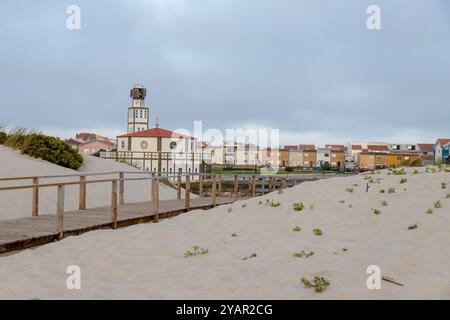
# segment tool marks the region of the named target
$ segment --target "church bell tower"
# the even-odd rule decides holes
[[[127,132],[130,133],[138,132],[148,130],[149,126],[148,127],[150,115],[149,112],[149,108],[145,107],[144,101],[146,94],[146,88],[139,84],[136,84],[130,91],[130,96],[132,99],[132,106],[128,108],[128,127]]]

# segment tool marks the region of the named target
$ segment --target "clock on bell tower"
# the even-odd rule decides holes
[[[128,108],[128,127],[127,132],[132,133],[141,131],[148,130],[148,125],[150,116],[149,112],[149,108],[145,107],[146,88],[139,84],[136,84],[130,91],[130,96],[132,99],[132,106]]]

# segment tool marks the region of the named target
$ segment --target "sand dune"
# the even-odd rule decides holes
[[[121,171],[138,172],[139,170],[129,165],[90,156],[86,156],[83,166],[77,171],[61,167],[46,161],[29,157],[0,145],[0,178],[13,177],[77,174],[81,172],[88,173]],[[31,188],[26,190],[0,191],[0,220],[12,219],[31,216],[32,198]],[[111,186],[109,182],[100,184],[91,184],[87,186],[87,207],[110,205],[110,194]],[[125,183],[125,201],[132,202],[148,201],[150,197],[150,181],[130,181]],[[56,205],[56,187],[40,189],[40,212],[54,214]],[[67,186],[65,197],[65,210],[74,210],[78,208],[79,186]],[[176,190],[160,183],[160,200],[176,199]],[[78,177],[72,178],[62,178],[42,179],[39,183],[78,181]],[[0,182],[0,186],[27,185],[31,184],[30,179],[17,182]],[[90,176],[87,180],[92,180],[112,178],[112,175]],[[142,174],[130,174],[125,177],[142,177]]]
[[[420,299],[450,299],[450,197],[450,173],[425,173],[423,168],[419,168],[420,174],[388,175],[387,171],[372,175],[374,181],[366,194],[364,176],[339,177],[300,184],[279,194],[275,192],[267,195],[204,211],[197,210],[156,224],[143,224],[117,230],[95,231],[9,256],[0,257],[0,298],[43,299],[107,298],[128,299],[138,298],[187,299],[366,299]],[[402,287],[383,281],[381,290],[368,290],[366,286],[366,270],[369,265],[379,265],[383,274],[403,283]],[[67,290],[65,269],[72,264],[81,266],[82,290]],[[302,276],[311,279],[316,275],[326,277],[332,284],[323,294],[304,287],[299,280]],[[207,254],[185,258],[185,251],[195,245],[209,249]],[[314,251],[314,256],[307,258],[293,258],[293,252]],[[305,208],[298,213],[292,209],[293,202],[303,202]],[[278,207],[266,206],[266,200],[280,202]],[[319,227],[323,233],[320,237],[312,232]],[[434,208],[434,203],[439,200],[442,208]],[[299,226],[302,231],[292,232],[294,226]],[[441,182],[449,183],[445,190],[441,186]],[[417,225],[417,229],[407,230],[410,225]],[[406,178],[408,182],[400,184],[400,178]],[[382,213],[375,215],[372,209],[378,209]],[[391,187],[395,188],[395,193],[386,192]],[[345,190],[350,187],[354,188],[353,193]],[[253,253],[256,257],[244,260]],[[425,213],[431,207],[433,214]]]

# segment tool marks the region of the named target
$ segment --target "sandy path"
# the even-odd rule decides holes
[[[195,211],[155,224],[142,224],[118,230],[96,231],[9,256],[0,257],[0,298],[42,299],[103,298],[131,299],[135,298],[270,299],[302,299],[363,298],[450,299],[450,198],[445,198],[450,191],[450,174],[442,172],[400,176],[388,175],[384,173],[371,175],[382,180],[373,184],[366,194],[364,176],[340,177],[306,183],[287,189],[281,194],[274,193],[205,211]],[[383,274],[391,277],[406,285],[401,287],[382,281],[382,290],[368,290],[366,286],[366,267],[374,264],[380,266]],[[311,280],[316,274],[331,280],[331,285],[322,295],[303,287],[298,280],[303,276]],[[66,290],[66,267],[71,264],[80,265],[82,274],[82,290]],[[186,258],[183,253],[195,244],[209,250],[208,254]],[[293,258],[293,252],[315,251],[311,258]],[[292,203],[302,201],[306,208],[300,212],[292,211]],[[280,207],[264,206],[265,199],[282,202]],[[323,231],[323,236],[315,236],[312,231],[316,227]],[[439,199],[443,207],[435,210],[433,203]],[[344,190],[357,183],[353,194]],[[396,193],[387,194],[388,187],[396,187]],[[246,260],[241,259],[256,252],[257,257]],[[381,210],[381,215],[372,214],[372,208]],[[441,189],[441,182],[449,183],[447,189]],[[406,230],[412,224],[417,224],[418,229]],[[300,232],[292,232],[294,226],[302,227]],[[400,184],[400,178],[407,178],[408,182]],[[433,214],[424,213],[429,208],[433,208]],[[384,199],[389,206],[380,205]],[[383,195],[379,189],[387,190]]]

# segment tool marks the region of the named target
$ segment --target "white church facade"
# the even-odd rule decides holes
[[[155,128],[149,128],[150,112],[149,108],[145,107],[146,89],[140,85],[136,85],[131,89],[130,94],[132,101],[132,105],[128,110],[128,114],[127,133],[117,136],[117,151],[113,152],[102,152],[101,157],[127,163],[146,171],[168,175],[181,172],[194,173],[204,172],[206,166],[204,163],[201,150],[197,151],[197,143],[195,138],[166,129],[160,128],[158,123]]]

